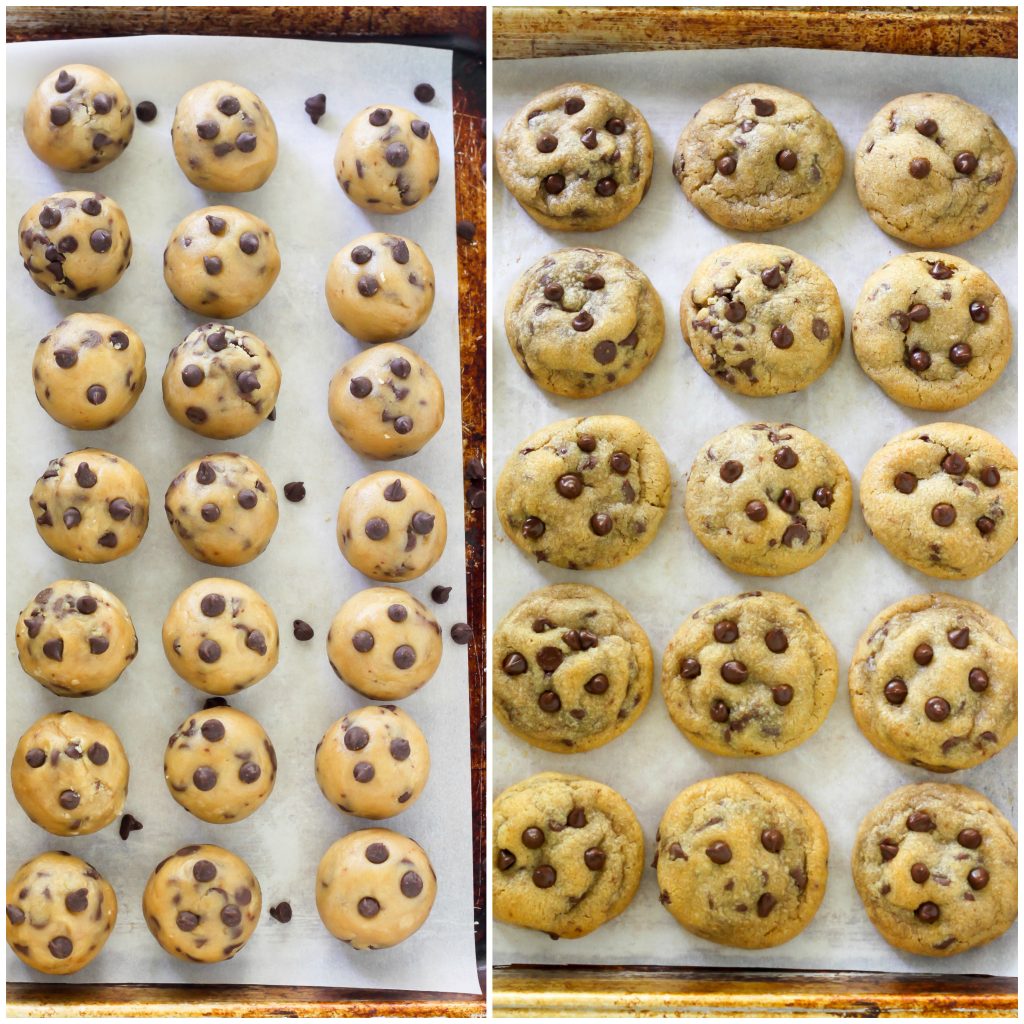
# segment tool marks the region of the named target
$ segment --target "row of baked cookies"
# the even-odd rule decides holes
[[[878,112],[867,127],[855,152],[855,182],[861,204],[881,230],[912,244],[929,248],[958,244],[982,232],[1000,217],[1012,192],[1017,164],[1007,139],[987,113],[954,95],[919,93],[895,98]],[[768,231],[807,218],[823,206],[837,188],[844,168],[844,149],[832,124],[804,97],[773,85],[744,83],[705,104],[681,132],[671,169],[688,201],[716,223],[735,230]],[[557,230],[601,230],[624,220],[647,194],[653,169],[653,139],[645,117],[625,99],[599,86],[572,81],[535,96],[511,118],[497,140],[496,155],[501,180],[525,211],[542,226]]]

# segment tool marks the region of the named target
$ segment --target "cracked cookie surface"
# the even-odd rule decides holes
[[[580,938],[624,911],[635,895],[641,879],[644,861],[644,842],[641,827],[627,801],[609,786],[578,776],[549,772],[538,774],[509,787],[495,799],[492,812],[494,861],[492,880],[493,913],[497,920],[546,932],[556,938]]]
[[[812,921],[825,892],[829,844],[825,828],[812,806],[791,788],[753,773],[738,773],[705,780],[683,790],[668,807],[658,829],[656,865],[661,902],[684,928],[705,939],[730,946],[755,949],[772,947],[791,940]]]
[[[866,522],[873,535],[893,556],[929,576],[948,579],[966,579],[978,576],[1000,560],[1017,540],[1017,458],[995,437],[977,428],[957,423],[939,422],[912,428],[889,441],[873,455],[865,467],[860,484],[860,499]]]

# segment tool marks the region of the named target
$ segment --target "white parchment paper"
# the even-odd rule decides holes
[[[127,808],[145,827],[122,843],[116,824],[92,836],[60,839],[30,824],[8,789],[8,872],[45,849],[67,849],[93,863],[112,882],[121,904],[117,926],[101,956],[69,981],[305,984],[477,992],[473,931],[467,653],[448,639],[450,624],[466,618],[450,52],[422,48],[257,39],[163,36],[11,45],[7,46],[7,419],[8,441],[7,741],[9,752],[34,719],[70,704],[39,687],[19,669],[13,640],[15,616],[39,589],[58,578],[79,576],[108,586],[126,602],[140,637],[139,655],[115,686],[98,696],[71,702],[75,710],[105,720],[120,734],[132,766]],[[420,841],[438,872],[438,896],[430,918],[413,938],[390,950],[356,953],[324,930],[314,906],[314,879],[318,860],[335,838],[372,823],[342,815],[321,796],[313,772],[314,747],[327,727],[344,713],[369,702],[334,678],[324,648],[330,620],[346,597],[372,584],[343,560],[333,535],[337,505],[346,486],[385,465],[357,456],[334,432],[327,414],[327,381],[361,347],[332,321],[322,292],[327,266],[335,251],[371,229],[398,232],[420,242],[436,269],[436,300],[431,318],[408,344],[428,357],[445,386],[448,419],[423,452],[394,465],[423,479],[447,509],[450,539],[440,564],[406,588],[429,605],[432,585],[452,586],[450,602],[433,608],[444,630],[445,655],[434,679],[403,703],[431,743],[432,772],[422,797],[406,814],[382,823]],[[253,816],[237,824],[209,826],[175,804],[161,777],[165,739],[205,697],[177,678],[164,659],[159,631],[169,606],[185,585],[210,574],[233,576],[253,585],[272,605],[281,626],[281,658],[275,673],[230,701],[262,722],[275,745],[281,765],[273,795]],[[276,420],[233,442],[209,441],[176,425],[163,410],[160,381],[167,354],[201,319],[176,305],[162,279],[162,253],[172,229],[187,212],[212,203],[235,204],[264,218],[276,233],[283,269],[272,291],[253,311],[234,320],[268,342],[284,372]],[[250,863],[263,888],[264,915],[249,945],[232,962],[206,967],[175,961],[151,937],[140,913],[144,882],[159,860],[183,845],[200,841],[225,845]],[[77,566],[52,553],[36,534],[27,502],[34,483],[50,458],[89,445],[107,448],[137,464],[150,486],[152,522],[138,551],[105,566]],[[113,314],[136,328],[146,344],[149,380],[137,408],[120,424],[101,432],[71,432],[52,421],[37,404],[30,381],[34,345],[63,315],[78,308]],[[186,462],[218,449],[243,451],[266,467],[279,492],[281,521],[267,552],[238,570],[207,567],[185,555],[168,527],[162,508],[166,486]],[[17,221],[32,202],[60,189],[97,189],[114,197],[124,209],[135,241],[133,263],[115,289],[80,304],[54,300],[31,284],[14,245]],[[114,75],[133,100],[154,100],[159,118],[136,127],[134,140],[116,163],[93,175],[57,174],[33,157],[21,134],[22,109],[35,84],[50,70],[70,61],[97,64]],[[280,160],[270,181],[255,193],[215,196],[192,187],[173,159],[169,132],[176,102],[188,88],[214,77],[245,83],[266,100],[280,135]],[[344,197],[333,175],[333,152],[341,129],[358,110],[375,102],[418,109],[436,134],[442,162],[438,186],[422,206],[400,217],[368,216]],[[325,92],[329,111],[316,127],[303,112],[305,97]],[[300,505],[284,501],[282,486],[303,479],[308,495]],[[268,907],[289,900],[295,916],[287,926],[269,918]],[[306,644],[291,636],[295,617],[312,623],[317,636]],[[434,84],[438,97],[424,107],[411,94],[421,80]],[[8,978],[39,980],[8,951]]]
[[[1016,927],[991,945],[941,962],[896,952],[876,933],[863,911],[850,876],[850,851],[858,822],[897,785],[936,777],[884,757],[859,733],[849,709],[845,675],[858,637],[878,610],[903,597],[937,588],[980,602],[1013,625],[1016,619],[1016,551],[979,579],[962,583],[933,580],[902,565],[870,537],[858,507],[843,538],[819,563],[793,576],[761,580],[728,571],[703,549],[685,522],[682,505],[686,474],[702,442],[730,426],[751,420],[792,421],[820,436],[840,453],[856,480],[876,448],[903,429],[945,418],[893,404],[859,369],[847,336],[842,354],[823,378],[799,394],[755,400],[725,393],[703,371],[686,348],[678,323],[678,301],[695,265],[710,251],[739,241],[764,240],[790,247],[817,262],[836,281],[848,323],[864,278],[906,247],[878,230],[856,200],[850,156],[869,120],[886,101],[906,93],[933,90],[958,94],[987,110],[1016,144],[1016,62],[991,59],[944,59],[779,49],[742,51],[654,53],[497,62],[494,71],[495,130],[540,90],[575,80],[604,85],[631,100],[649,120],[655,139],[655,167],[650,194],[624,223],[596,234],[549,233],[532,222],[496,179],[493,238],[494,424],[493,462],[496,471],[527,434],[558,418],[604,412],[629,415],[653,433],[671,462],[674,491],[669,512],[654,543],[635,560],[609,571],[574,573],[525,558],[504,535],[495,517],[495,622],[528,591],[548,583],[577,580],[597,585],[624,603],[649,634],[656,657],[655,692],[642,718],[624,736],[594,752],[563,756],[534,749],[494,725],[494,792],[537,771],[556,770],[589,776],[614,786],[629,800],[643,825],[650,861],[659,818],[677,791],[703,778],[735,771],[757,771],[794,787],[812,803],[826,824],[831,842],[830,871],[825,900],[810,927],[783,947],[762,951],[733,950],[689,935],[659,904],[656,879],[648,868],[635,901],[619,918],[582,940],[553,942],[543,934],[496,924],[494,931],[495,963],[598,963],[963,972],[1016,973]],[[707,601],[757,586],[781,591],[806,604],[836,646],[842,675],[839,694],[826,722],[810,740],[788,753],[757,760],[723,758],[699,750],[678,733],[665,710],[659,687],[661,653],[686,615]],[[763,235],[728,232],[704,217],[688,203],[669,171],[678,133],[703,103],[741,82],[775,83],[806,95],[837,127],[847,155],[847,169],[835,197],[808,221]],[[577,243],[621,251],[650,276],[664,303],[668,332],[661,352],[637,382],[599,398],[575,401],[546,394],[526,379],[506,344],[501,311],[515,279],[544,253]],[[1016,200],[992,229],[954,250],[992,274],[1016,314]],[[1016,449],[1016,357],[998,382],[982,399],[945,417],[985,428]],[[1016,819],[1016,742],[987,764],[946,779],[975,787]]]

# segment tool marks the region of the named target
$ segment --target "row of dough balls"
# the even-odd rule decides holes
[[[278,138],[275,123],[265,103],[247,87],[217,79],[190,89],[178,103],[170,135],[177,164],[191,183],[209,192],[244,193],[259,188],[268,180],[278,161]],[[40,160],[59,171],[94,172],[112,163],[127,147],[133,135],[135,120],[131,103],[120,84],[102,69],[80,63],[53,70],[38,84],[25,109],[23,128],[28,146]],[[428,123],[403,107],[369,106],[351,119],[340,136],[334,159],[335,175],[346,196],[362,208],[375,213],[400,214],[417,207],[432,192],[439,175],[438,146]]]
[[[127,608],[115,594],[91,581],[60,579],[41,589],[23,609],[17,620],[15,638],[20,662],[25,672],[52,693],[64,697],[91,697],[111,687],[137,655],[138,637]],[[161,631],[165,656],[177,675],[196,689],[218,697],[235,694],[265,679],[278,664],[281,634],[273,610],[256,590],[237,580],[213,577],[199,580],[183,590],[170,607]],[[372,587],[358,592],[346,600],[333,619],[327,637],[327,656],[336,675],[355,691],[370,699],[391,701],[405,698],[426,684],[436,672],[442,656],[441,626],[426,606],[410,594],[395,587]]]
[[[92,447],[72,452],[51,461],[31,492],[30,505],[39,535],[54,552],[77,562],[106,563],[131,553],[141,541],[149,522],[149,491],[140,471],[124,458]],[[167,487],[164,507],[170,526],[184,549],[200,562],[220,566],[248,564],[267,548],[279,520],[277,492],[265,470],[253,460],[235,452],[205,455],[184,467]],[[374,579],[386,582],[417,579],[435,565],[444,550],[447,534],[445,511],[436,497],[423,483],[408,474],[393,471],[373,473],[355,482],[343,494],[336,519],[339,549],[353,567]]]
[[[320,860],[316,877],[316,909],[330,934],[356,949],[382,949],[399,944],[419,929],[429,916],[437,891],[436,875],[425,852],[414,840],[385,828],[358,829],[333,843]],[[151,874],[143,893],[142,910],[149,930],[167,954],[197,964],[222,962],[235,956],[251,938],[259,922],[262,908],[262,889],[247,862],[229,850],[209,843],[185,846],[160,862]],[[20,866],[7,885],[7,942],[28,967],[49,975],[67,975],[81,970],[99,954],[116,924],[118,902],[113,888],[92,865],[64,851],[48,851]]]

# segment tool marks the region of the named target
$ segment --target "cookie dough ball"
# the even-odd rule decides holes
[[[111,686],[137,654],[138,640],[133,623],[124,605],[113,593],[93,582],[61,579],[42,589],[22,611],[18,618],[15,637],[21,666],[35,680],[58,696],[71,697],[93,696]]]
[[[492,875],[493,912],[496,920],[545,932],[553,937],[580,938],[620,914],[631,902],[639,886],[645,862],[643,833],[634,813],[623,797],[606,785],[578,776],[550,772],[538,774],[508,788],[495,799],[493,810],[493,845],[495,860]]]
[[[648,192],[653,166],[653,140],[648,124],[640,112],[621,96],[598,86],[573,81],[546,91],[535,97],[510,119],[496,141],[497,169],[507,189],[521,206],[537,223],[548,229],[567,231],[594,231],[613,226],[628,216]]]
[[[711,778],[683,790],[669,806],[660,822],[656,866],[662,904],[685,929],[702,938],[728,946],[751,949],[769,948],[789,941],[810,924],[825,893],[829,844],[825,827],[811,805],[791,788],[750,772]]]
[[[852,337],[854,351],[863,371],[894,401],[919,409],[946,411],[962,407],[976,399],[993,385],[1007,365],[1013,348],[1012,324],[1004,295],[989,276],[960,257],[937,252],[905,253],[886,263],[865,281],[853,318]]]
[[[390,830],[375,828],[353,832],[335,842],[324,855],[318,867],[316,883],[317,908],[324,925],[335,937],[357,949],[381,949],[396,945],[408,938],[422,926],[431,911],[436,894],[436,876],[425,852],[415,841]]]
[[[198,210],[184,218],[173,231],[164,253],[164,280],[179,304],[202,316],[226,319],[241,315],[256,306],[270,290],[279,275],[281,262],[274,234],[264,221],[250,213],[230,206],[213,206]]]
[[[658,352],[664,336],[664,319],[660,297],[645,274],[626,258],[606,250],[581,247],[556,251],[538,261],[518,279],[505,305],[505,328],[508,342],[519,365],[545,391],[569,397],[593,397],[630,383],[644,370]]]
[[[99,831],[121,814],[127,794],[130,767],[123,747],[114,731],[102,721],[66,711],[43,716],[23,734],[15,750],[11,768],[12,787],[18,803],[33,822],[50,833],[63,836],[85,835]]]
[[[179,167],[192,184],[207,191],[232,193],[253,191],[265,183],[275,168],[278,154],[277,130],[269,111],[259,97],[245,87],[218,79],[198,86],[185,93],[178,104],[171,130],[173,149]]]
[[[170,353],[163,377],[163,396],[165,408],[177,423],[203,436],[218,439],[231,439],[247,434],[267,418],[275,408],[281,383],[281,371],[276,359],[263,341],[248,331],[219,323],[208,323],[196,328]]]
[[[331,380],[328,397],[328,410],[333,427],[353,450],[370,458],[386,460],[402,458],[415,454],[435,435],[443,423],[445,409],[443,388],[439,379],[427,361],[406,347],[396,343],[385,343],[359,353],[340,368]]]
[[[148,526],[149,514],[149,492],[141,473],[127,460],[100,449],[90,448],[72,452],[51,461],[33,489],[30,502],[39,535],[54,552],[74,561],[97,564],[111,561],[131,553],[139,544]]]
[[[169,739],[164,758],[164,777],[172,797],[191,814],[204,821],[217,824],[238,821],[247,818],[263,804],[272,791],[276,777],[277,757],[270,739],[257,721],[239,710],[224,706],[199,711],[186,719]]]
[[[776,86],[754,83],[736,86],[704,105],[682,132],[675,151],[672,171],[688,200],[719,226],[744,231],[767,231],[806,219],[824,205],[838,186],[844,166],[844,151],[833,125],[804,97]]]
[[[922,956],[947,957],[982,945],[1005,933],[1017,916],[1017,835],[1009,822],[987,798],[965,786],[921,782],[899,788],[878,804],[861,822],[852,853],[853,879],[871,922],[890,945]]]
[[[99,954],[110,935],[117,918],[117,900],[113,888],[89,863],[63,851],[49,851],[36,857],[21,866],[7,884],[7,941],[18,957],[30,968],[49,975],[67,975],[81,970]]]
[[[671,484],[668,462],[655,439],[636,422],[624,416],[600,415],[554,422],[521,442],[502,470],[496,493],[497,512],[506,534],[526,555],[568,569],[596,569],[616,566],[636,556],[654,539],[670,500]]]
[[[521,600],[498,624],[493,647],[494,712],[507,729],[537,747],[559,753],[574,753],[597,748],[618,737],[641,716],[651,693],[654,663],[648,636],[624,607],[596,587],[578,584],[558,584],[539,589]]]
[[[816,264],[791,250],[775,245],[743,243],[716,251],[700,262],[683,294],[680,309],[680,322],[684,339],[704,371],[724,389],[752,397],[769,396],[799,391],[811,384],[827,370],[841,350],[844,333],[844,318],[836,286]]]
[[[341,680],[363,695],[375,700],[393,700],[405,698],[424,685],[435,673],[442,655],[441,629],[436,619],[422,603],[405,591],[391,587],[374,587],[358,592],[344,603],[332,621],[327,640],[328,657],[335,672]]]
[[[342,131],[335,154],[334,167],[338,181],[348,198],[368,212],[383,214],[401,214],[417,206],[430,195],[438,179],[439,171],[438,147],[428,122],[418,119],[412,112],[397,106],[371,106],[357,114]]]
[[[83,300],[112,288],[120,279],[131,261],[132,243],[127,221],[121,207],[113,200],[98,192],[70,191],[58,193],[37,202],[22,216],[18,229],[20,253],[25,267],[38,287],[56,298]]]
[[[198,561],[219,566],[235,566],[248,563],[261,554],[270,541],[278,522],[277,492],[265,471],[256,461],[237,453],[226,452],[205,456],[190,463],[173,479],[165,495],[165,512],[173,531],[184,549]]]
[[[823,722],[835,698],[838,682],[838,662],[830,641],[806,609],[785,595],[757,590],[709,603],[688,616],[668,645],[662,661],[662,693],[674,724],[692,743],[714,753],[730,757],[770,755],[790,750],[806,740]]]
[[[143,895],[142,908],[147,925],[157,942],[172,956],[195,963],[216,963],[233,958],[250,938],[258,925],[262,906],[260,885],[246,862],[233,853],[219,846],[204,844],[186,846],[159,863],[148,881]]]
[[[931,248],[955,245],[978,235],[999,218],[1013,193],[1017,162],[1007,138],[987,113],[958,97],[939,93],[919,93],[899,97],[886,104],[872,119],[857,147],[854,171],[858,198],[874,222],[886,233],[917,246]]]
[[[974,427],[956,423],[934,423],[910,429],[889,441],[870,458],[861,477],[860,498],[865,520],[873,535],[893,556],[928,576],[947,579],[968,579],[980,575],[1001,559],[1017,541],[1017,461],[1013,453],[994,436]]]
[[[356,239],[337,253],[328,269],[325,292],[331,315],[344,330],[363,342],[397,341],[412,335],[424,324],[432,309],[435,289],[433,267],[421,247],[408,239],[382,233],[372,233]]]
[[[92,172],[107,166],[123,152],[132,138],[134,126],[134,116],[131,102],[117,81],[100,68],[83,64],[70,64],[51,72],[37,86],[25,109],[23,127],[25,138],[33,153],[47,165],[61,171]]]
[[[428,746],[422,733],[408,714],[392,705],[367,707],[348,713],[329,728],[316,747],[315,766],[317,781],[324,796],[342,811],[369,819],[382,819],[392,817],[409,808],[419,798],[429,774],[430,762]]]
[[[865,736],[883,753],[909,764],[938,772],[950,772],[978,765],[1003,749],[1017,734],[1017,642],[1005,623],[975,603],[946,594],[922,594],[900,601],[879,613],[860,638],[849,673],[850,699],[855,719]]]
[[[353,567],[373,579],[385,582],[415,579],[427,572],[441,557],[446,542],[447,530],[444,509],[430,490],[417,479],[407,474],[390,471],[371,474],[351,485],[341,499],[337,520],[337,539],[342,554]]]
[[[792,424],[753,423],[737,426],[720,434],[702,447],[689,472],[685,500],[687,520],[701,544],[731,570],[757,576],[780,576],[798,571],[816,562],[837,541],[848,523],[854,489],[847,468],[838,454],[812,434]]]
[[[176,598],[165,619],[162,630],[164,652],[170,665],[179,677],[203,692],[220,696],[236,693],[264,679],[276,666],[279,654],[279,632],[276,618],[271,608],[255,590],[240,581],[224,578],[207,578],[190,585]]]

